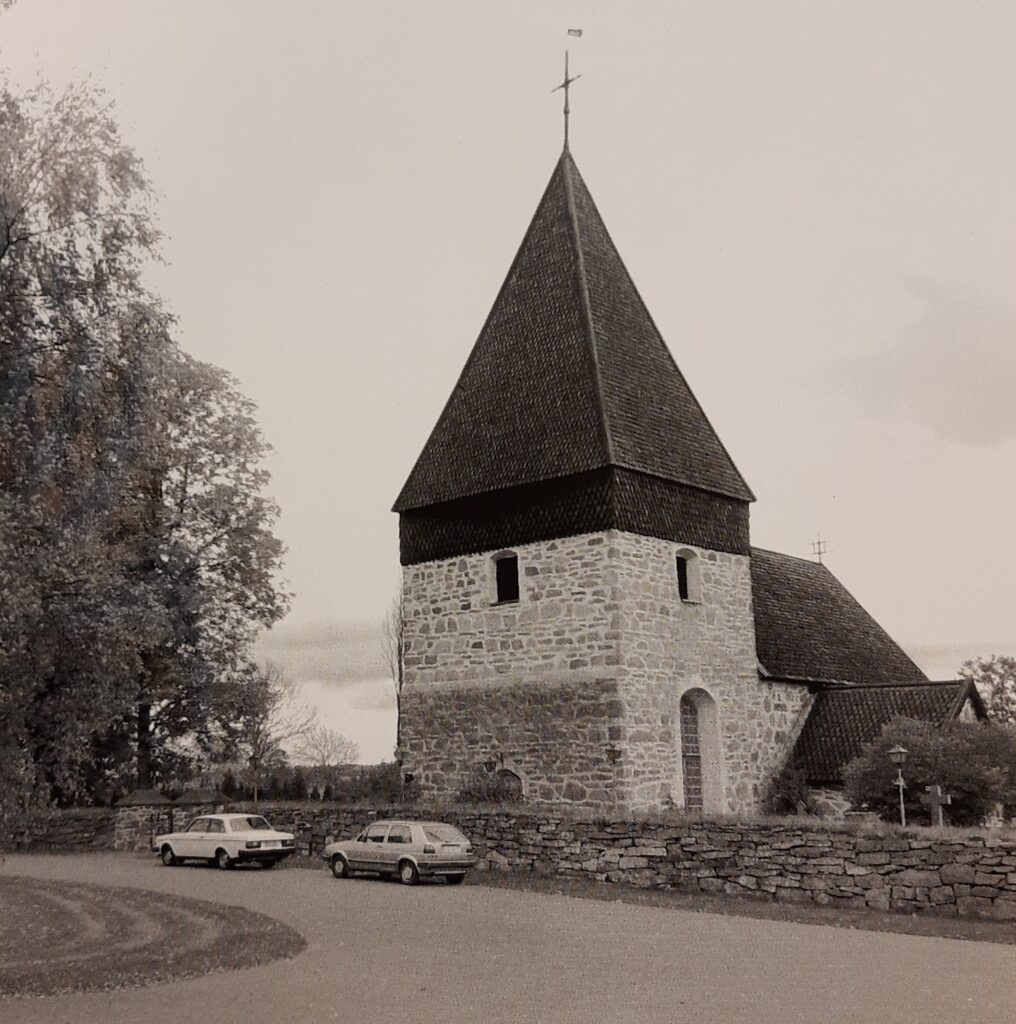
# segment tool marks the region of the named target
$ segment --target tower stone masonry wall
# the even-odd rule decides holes
[[[454,796],[477,765],[494,760],[521,775],[529,800],[651,809],[683,804],[677,703],[686,690],[706,691],[714,707],[715,760],[705,765],[712,794],[707,812],[752,812],[801,721],[808,697],[804,688],[758,681],[749,559],[615,530],[518,546],[520,598],[516,604],[496,604],[492,552],[412,565],[403,569],[405,629],[403,711],[403,760],[426,796]],[[680,550],[692,557],[696,601],[681,601],[674,559]]]
[[[707,811],[750,813],[756,811],[767,780],[780,763],[802,720],[809,698],[805,687],[759,681],[756,653],[749,558],[627,533],[612,533],[610,550],[618,584],[622,697],[625,703],[625,767],[629,805],[640,809],[683,804],[678,717],[680,695],[690,690],[706,691],[714,707],[716,743],[715,762],[703,768],[720,774],[713,780],[715,796]],[[689,558],[689,573],[699,576],[689,600],[682,600],[678,590],[675,560],[680,551]]]
[[[617,696],[617,619],[616,598],[605,535],[598,533],[512,547],[519,558],[520,601],[497,605],[492,552],[410,565],[403,568],[404,670],[402,742],[404,770],[413,774],[425,795],[454,796],[476,765],[495,758],[523,778],[528,799],[602,806],[616,801],[616,764],[608,751],[612,724],[622,711]]]

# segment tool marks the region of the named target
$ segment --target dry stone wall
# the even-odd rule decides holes
[[[317,858],[327,841],[352,837],[370,821],[391,817],[436,818],[456,824],[472,841],[482,870],[512,870],[761,900],[788,901],[914,913],[928,913],[1016,920],[1016,831],[993,832],[891,827],[823,828],[806,819],[745,822],[684,821],[668,823],[428,806],[351,807],[328,804],[263,804],[257,809],[276,827],[296,834],[298,854]],[[113,848],[112,813],[53,812],[37,822],[31,844],[39,849]],[[227,810],[254,810],[251,805],[231,805]]]
[[[472,841],[483,869],[524,871],[759,900],[808,903],[911,913],[928,913],[1016,920],[1016,833],[966,833],[956,830],[878,828],[829,830],[803,824],[688,822],[678,824],[580,819],[502,812],[456,811],[413,808],[411,815],[453,821]],[[369,820],[405,815],[401,809],[270,808],[262,808],[276,826],[294,830],[304,853],[317,855],[327,840],[353,837]]]
[[[24,848],[55,852],[67,849],[92,850],[110,849],[113,845],[115,811],[107,808],[74,808],[62,810],[47,810],[32,813],[18,820],[15,828],[8,834],[0,836],[0,848]]]

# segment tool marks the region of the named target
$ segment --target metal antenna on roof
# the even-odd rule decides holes
[[[812,552],[817,557],[817,561],[822,565],[822,556],[828,550],[826,542],[822,539],[820,534],[817,534],[816,540],[812,541]]]
[[[564,118],[564,149],[568,150],[569,130],[569,116],[570,112],[569,99],[569,90],[571,83],[583,76],[579,75],[569,77],[569,54],[566,50],[565,59],[565,70],[564,81],[553,89],[552,92],[564,89],[564,104],[563,108]],[[569,34],[576,34],[581,35],[581,30],[569,30]]]

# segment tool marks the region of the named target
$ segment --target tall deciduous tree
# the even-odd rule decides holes
[[[1016,657],[992,655],[988,657],[981,657],[964,662],[960,670],[962,676],[973,680],[985,705],[990,719],[1007,725],[1016,725]]]
[[[0,470],[0,752],[0,765],[18,765],[18,783],[69,800],[102,775],[117,775],[134,756],[142,786],[171,752],[173,740],[206,734],[220,688],[242,669],[253,634],[284,614],[287,598],[276,583],[283,549],[273,534],[277,508],[264,494],[266,445],[254,421],[253,408],[226,373],[186,357],[171,339],[172,320],[142,285],[142,270],[158,253],[148,184],[138,159],[122,142],[103,96],[85,84],[56,96],[43,86],[21,97],[0,84]]]
[[[161,391],[159,441],[150,470],[141,572],[167,612],[168,631],[161,643],[146,649],[137,702],[138,772],[140,786],[150,780],[153,758],[173,740],[196,732],[201,739],[209,737],[217,707],[245,667],[249,648],[259,630],[277,621],[285,613],[287,598],[276,582],[283,549],[272,530],[279,510],[263,492],[269,478],[263,464],[269,450],[255,421],[253,403],[243,397],[225,372],[176,353],[172,366],[166,368]]]
[[[122,143],[98,95],[83,87],[57,97],[41,86],[23,98],[0,88],[0,397],[0,620],[5,641],[0,647],[0,731],[42,786],[72,796],[91,757],[94,737],[131,707],[133,683],[141,669],[140,650],[157,642],[165,629],[160,610],[145,586],[125,568],[135,563],[137,527],[141,514],[139,485],[147,459],[147,437],[135,425],[145,420],[150,405],[144,368],[149,340],[165,336],[165,319],[140,286],[141,267],[154,254],[157,238],[148,210],[148,186],[137,160]]]

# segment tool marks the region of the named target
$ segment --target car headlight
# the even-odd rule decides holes
[[[247,841],[244,848],[251,849],[261,848],[261,841]]]
[[[283,847],[292,847],[296,844],[294,839],[285,839],[281,841]]]

